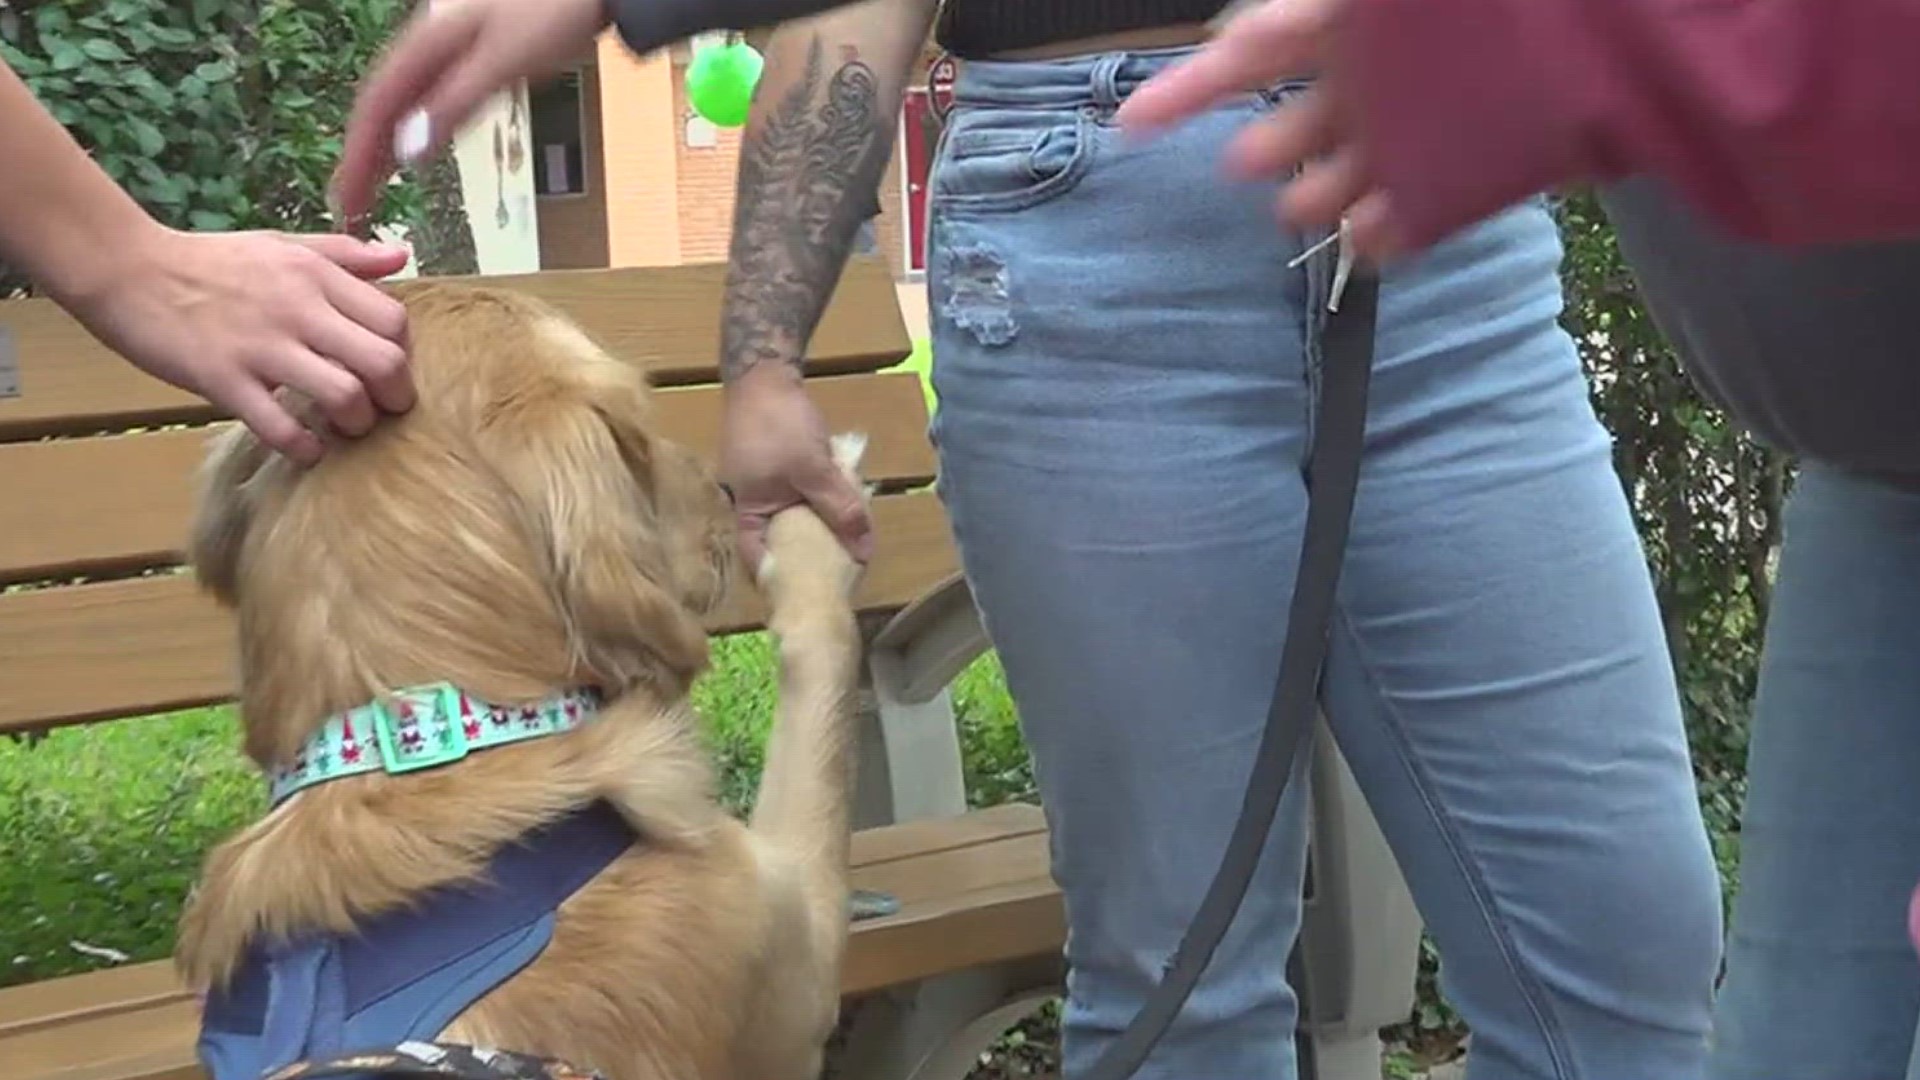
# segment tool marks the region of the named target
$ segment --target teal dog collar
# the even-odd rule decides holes
[[[381,771],[398,774],[446,765],[464,758],[471,752],[566,732],[577,728],[598,713],[600,694],[592,689],[570,690],[538,702],[517,706],[496,705],[481,701],[447,683],[402,689],[385,700],[359,706],[328,718],[288,766],[270,773],[270,798],[275,805],[307,788],[340,778]]]

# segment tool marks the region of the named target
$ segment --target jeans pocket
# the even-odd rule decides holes
[[[1098,127],[1092,107],[1036,124],[1031,117],[1002,120],[991,113],[955,118],[955,124],[943,140],[930,178],[929,197],[931,205],[943,209],[1017,210],[1034,206],[1069,192],[1084,175],[1093,158]]]

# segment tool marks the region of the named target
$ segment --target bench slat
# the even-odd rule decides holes
[[[1018,804],[950,819],[866,831],[855,836],[852,855],[855,886],[897,890],[903,909],[897,916],[854,925],[841,990],[850,997],[952,970],[1053,955],[1063,937],[1063,915],[1057,889],[1045,875],[1047,839],[1038,808]],[[194,1004],[175,981],[170,964],[161,961],[0,991],[0,1060],[7,1061],[10,1080],[203,1080],[192,1053],[197,1021]]]
[[[11,335],[19,367],[20,396],[0,399],[0,442],[148,425],[203,422],[220,418],[204,401],[143,374],[105,347],[49,300],[35,299],[0,303],[0,332]],[[660,386],[718,381],[719,312],[727,267],[710,264],[655,268],[565,271],[487,277],[486,283],[514,288],[549,301],[575,319],[615,355],[646,366]],[[903,360],[910,347],[891,274],[882,259],[852,259],[810,345],[809,371],[817,375],[877,370]]]
[[[0,445],[0,516],[25,527],[0,529],[0,584],[80,575],[103,576],[144,570],[179,562],[192,508],[194,478],[211,428],[195,428],[128,435]],[[930,483],[937,466],[927,437],[925,400],[917,375],[902,373],[812,380],[809,384],[833,431],[864,430],[870,439],[862,473],[886,491]],[[717,452],[723,398],[717,386],[662,391],[658,396],[662,432],[712,460]]]
[[[225,701],[233,694],[234,649],[228,616],[199,590],[189,574],[174,574],[93,584],[18,591],[0,597],[0,732],[146,714]],[[900,608],[956,570],[957,562],[943,509],[932,492],[877,497],[873,504],[874,524],[882,545],[865,576],[855,603],[862,611],[886,611]],[[737,632],[762,626],[766,611],[757,591],[743,582],[707,625],[713,633]]]

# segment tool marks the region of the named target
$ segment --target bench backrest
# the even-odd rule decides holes
[[[180,566],[197,470],[210,424],[228,422],[199,399],[148,377],[116,357],[50,302],[0,301],[0,357],[10,348],[17,364],[17,394],[0,397],[0,732],[31,730],[207,705],[230,699],[235,690],[231,625]],[[869,570],[858,602],[864,611],[901,608],[950,576],[956,567],[946,521],[928,485],[936,467],[925,433],[926,405],[916,375],[880,371],[906,357],[910,347],[890,275],[881,261],[852,262],[815,337],[808,359],[813,391],[834,430],[864,430],[870,438],[864,470],[882,493],[873,506],[880,551]],[[671,436],[710,457],[717,443],[721,401],[716,369],[724,266],[699,265],[671,268],[552,272],[486,279],[542,297],[568,314],[615,355],[647,368],[661,392],[661,414]],[[756,594],[743,584],[708,624],[715,633],[758,628],[764,615]]]

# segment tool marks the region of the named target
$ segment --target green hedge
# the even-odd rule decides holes
[[[325,195],[357,76],[370,64],[408,6],[405,0],[344,0],[322,4],[283,0],[14,0],[0,14],[0,54],[106,170],[161,220],[178,227],[203,229],[258,228],[316,231],[330,227]],[[417,189],[396,184],[377,213],[381,222],[404,220],[419,210]],[[0,278],[0,295],[24,282]]]

